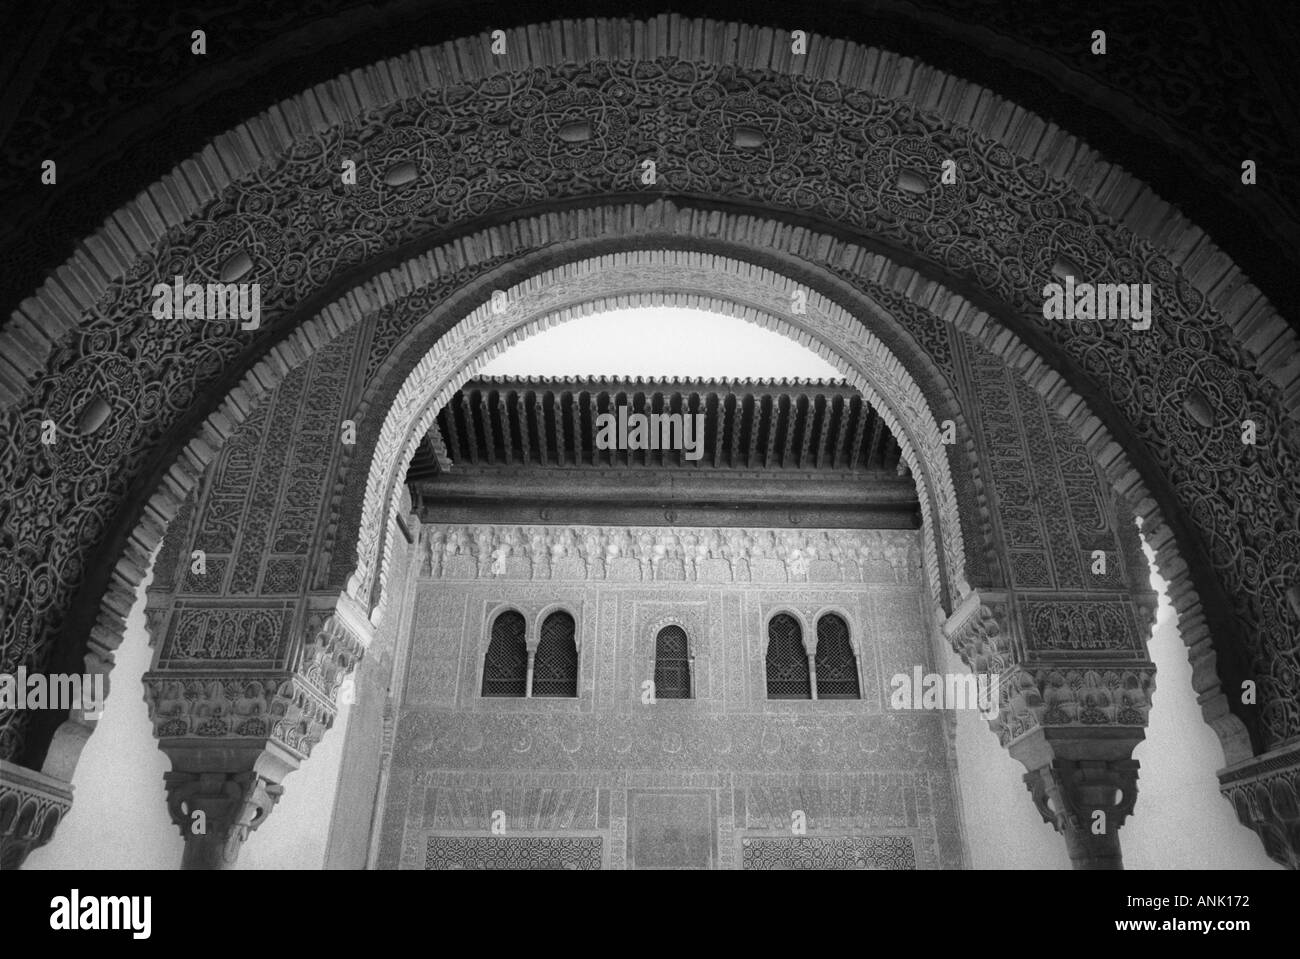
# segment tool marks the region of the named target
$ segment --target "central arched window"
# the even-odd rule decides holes
[[[850,639],[849,629],[845,620],[837,614],[827,613],[820,618],[817,625],[818,640],[815,658],[818,699],[861,699],[856,659]]]
[[[678,625],[669,625],[660,630],[656,639],[654,681],[655,698],[660,699],[691,699],[691,682],[688,638],[684,630]]]
[[[506,610],[499,614],[493,622],[490,642],[485,661],[481,696],[487,697],[525,697],[527,690],[527,651],[525,637],[526,626],[524,616],[515,610]]]
[[[542,624],[540,640],[534,658],[532,696],[537,697],[577,697],[578,658],[575,640],[575,620],[568,612],[557,611],[550,614]]]
[[[769,640],[766,659],[767,693],[768,699],[812,699],[812,694],[810,669],[799,623],[792,615],[781,613],[772,617],[769,623]]]

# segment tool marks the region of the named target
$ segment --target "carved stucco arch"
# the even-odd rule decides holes
[[[805,111],[821,92],[843,103],[857,95],[864,109],[903,102],[912,118],[935,117],[939,130],[962,133],[976,171],[1015,167],[1027,188],[1052,186],[1044,212],[1043,252],[1027,280],[1039,281],[1061,247],[1083,260],[1080,266],[1103,273],[1117,264],[1112,253],[1088,244],[1088,230],[1069,222],[1067,204],[1092,229],[1131,231],[1123,245],[1176,291],[1177,315],[1194,315],[1205,331],[1207,362],[1232,382],[1215,385],[1259,414],[1269,441],[1259,452],[1262,502],[1274,511],[1287,497],[1276,477],[1287,475],[1297,442],[1282,418],[1300,413],[1300,371],[1294,336],[1255,289],[1200,232],[1138,183],[1059,129],[979,88],[887,52],[813,37],[829,54],[795,61],[771,30],[683,19],[660,33],[624,22],[550,24],[513,31],[505,70],[602,57],[673,57],[736,77],[751,69],[794,80]],[[312,300],[267,264],[287,238],[270,217],[245,211],[246,223],[220,211],[222,201],[252,186],[272,187],[278,170],[313,164],[346,139],[340,127],[421,91],[483,81],[499,68],[487,58],[485,37],[427,49],[350,74],[283,103],[224,137],[122,210],[14,314],[3,334],[10,366],[0,370],[0,398],[11,408],[29,391],[29,379],[50,367],[70,374],[63,394],[55,371],[15,420],[26,447],[47,401],[78,394],[76,358],[90,356],[105,339],[93,324],[140,310],[139,285],[179,264],[195,276],[217,276],[252,244],[253,276],[272,278],[268,313],[271,323]],[[91,630],[91,656],[110,656],[142,564],[212,449],[237,421],[223,415],[215,427],[211,418],[164,481],[168,495],[152,502],[113,574],[104,598],[108,617]],[[1241,519],[1245,535],[1223,518],[1214,539],[1221,576],[1240,566],[1243,537],[1254,558],[1280,572],[1265,583],[1269,596],[1247,611],[1276,635],[1294,618],[1283,596],[1286,578],[1297,566],[1291,540],[1249,532],[1261,528]],[[210,359],[232,356],[251,367],[259,388],[232,395],[243,408],[315,344],[297,332],[278,342],[208,344]],[[1155,506],[1096,419],[1081,414],[1090,450],[1095,443],[1109,474],[1118,463],[1126,494]],[[938,269],[964,274],[980,296],[993,296],[1000,283],[1016,275],[982,274],[968,252],[937,259]],[[849,209],[795,193],[774,205],[854,227]],[[1031,357],[1027,350],[1018,356],[1048,398],[1065,396],[1062,377]],[[213,209],[221,227],[187,253],[182,234],[211,226],[194,221]],[[1016,339],[986,317],[975,331],[1001,349]],[[1294,733],[1295,718],[1284,712],[1265,719],[1274,742]],[[1209,635],[1193,592],[1180,592],[1181,611]],[[105,475],[134,476],[126,455],[102,465]],[[343,271],[335,246],[336,269],[299,287],[319,291]],[[96,542],[109,520],[83,517],[80,522]],[[891,193],[887,176],[862,196],[873,202]],[[911,154],[929,172],[935,158],[920,141]],[[932,215],[947,202],[941,192],[918,201]],[[44,643],[50,624],[37,616],[32,642]],[[910,254],[930,263],[935,250],[918,241]],[[117,370],[119,386],[142,381],[139,372]],[[1023,308],[1025,289],[1006,297],[1010,312]],[[1105,360],[1105,335],[1088,348]],[[269,232],[261,238],[247,233],[253,220]],[[366,256],[403,242],[393,235]],[[7,596],[26,595],[22,583],[5,588]],[[1289,691],[1283,683],[1273,698],[1277,709]],[[522,199],[508,188],[500,194],[506,204]],[[1202,374],[1173,371],[1180,384]],[[304,253],[294,269],[310,274]],[[1253,652],[1269,664],[1273,649]],[[1173,531],[1156,529],[1169,547]],[[770,129],[780,142],[779,116]],[[56,602],[72,601],[66,587]],[[1125,409],[1129,423],[1143,419]]]
[[[356,575],[350,585],[355,603],[382,610],[388,544],[394,542],[401,479],[413,453],[443,405],[480,367],[509,345],[573,317],[619,307],[662,304],[703,307],[745,319],[805,343],[841,370],[888,419],[888,402],[855,372],[856,350],[864,343],[904,378],[906,391],[917,387],[901,363],[847,310],[807,287],[809,311],[799,325],[766,311],[773,304],[785,304],[794,285],[779,274],[736,259],[705,252],[652,248],[572,261],[502,291],[511,307],[505,314],[495,315],[488,299],[442,336],[405,377],[376,440],[376,452],[367,475],[363,519],[352,524],[368,542],[357,554],[358,572],[366,567],[367,553],[378,565],[367,581]],[[1199,677],[1211,687],[1196,686],[1206,704],[1205,715],[1222,738],[1225,751],[1247,748],[1241,726],[1211,710],[1224,704],[1216,674]],[[980,593],[966,590],[955,600],[949,626],[955,632],[998,619],[996,613],[980,604]],[[996,329],[975,336],[1018,371],[1031,359],[1022,343]],[[939,296],[908,270],[891,274],[894,287],[927,304],[949,303],[950,290]],[[1086,405],[1055,378],[1033,384],[1064,407],[1088,415]],[[418,325],[390,351],[389,376],[393,379],[410,341],[418,342]],[[361,407],[368,409],[383,392],[381,376],[373,380]],[[1005,647],[1010,635],[999,638],[995,627],[984,642],[992,649]],[[933,548],[924,550],[932,588],[936,578]],[[922,503],[926,502],[924,475],[911,460]],[[1122,455],[1108,478],[1133,472]],[[744,303],[727,281],[731,276],[744,279]],[[922,547],[931,545],[931,513],[922,527]],[[869,314],[878,324],[889,312],[873,303]],[[712,284],[699,283],[690,272],[704,267]],[[796,610],[804,632],[815,637],[815,626]],[[970,305],[956,298],[955,318],[971,311]],[[1148,527],[1161,520],[1149,502]],[[663,277],[637,271],[648,266],[665,271]],[[545,310],[545,303],[571,301],[559,310]],[[969,323],[978,329],[989,319],[981,313]],[[953,643],[964,656],[971,644],[963,640]],[[938,621],[946,618],[942,602],[936,597]],[[396,273],[384,286],[400,288]],[[459,352],[449,356],[445,348],[452,341]],[[919,404],[928,411],[929,397],[923,393]],[[765,287],[773,296],[767,303],[761,295]],[[896,380],[884,395],[898,392]],[[934,430],[932,416],[923,425]],[[860,331],[859,340],[844,334]],[[564,291],[548,298],[545,291]],[[1103,428],[1101,440],[1111,443]],[[951,575],[940,561],[942,575]],[[424,325],[437,325],[433,316]]]
[[[710,668],[712,636],[707,621],[701,622],[696,619],[708,619],[677,613],[668,613],[650,622],[641,630],[634,646],[632,662],[641,664],[644,676],[655,677],[658,658],[658,637],[666,627],[675,626],[685,634],[690,688],[690,695],[681,699],[671,699],[664,702],[692,702],[699,699],[702,685],[706,687]],[[634,697],[639,700],[641,693],[640,683],[633,683]]]
[[[681,629],[686,636],[688,655],[693,660],[696,656],[707,657],[711,638],[707,625],[702,625],[692,617],[678,613],[671,613],[660,616],[643,627],[641,641],[649,661],[651,676],[656,656],[656,646],[658,637],[661,631],[670,626],[675,626]],[[694,669],[691,677],[694,679]]]
[[[841,604],[831,604],[815,607],[815,611],[812,615],[812,625],[814,641],[813,645],[815,653],[821,639],[817,633],[817,629],[822,617],[831,614],[838,616],[845,624],[848,630],[850,647],[855,658],[855,663],[860,675],[861,667],[862,650],[860,645],[863,631],[861,626],[856,617],[850,613],[847,607]]]
[[[310,331],[304,331],[298,344],[301,358],[311,353],[313,344],[355,323],[370,322],[385,300],[411,294],[412,277],[433,275],[434,254],[429,256],[429,273],[423,273],[419,263],[408,263],[349,293],[344,299],[326,309],[316,318]],[[587,264],[604,268],[586,271],[586,275],[616,275],[618,266],[642,259],[675,265],[679,271],[687,263],[708,264],[721,281],[729,275],[745,277],[755,288],[766,282],[781,299],[791,287],[789,279],[731,258],[685,251],[634,250],[623,254],[614,254]],[[506,345],[533,331],[578,313],[596,311],[615,303],[626,306],[643,297],[615,294],[610,298],[582,301],[580,305],[528,322],[513,316],[514,325],[505,332],[498,331],[496,340],[478,354],[481,363]],[[988,319],[946,291],[937,290],[933,283],[923,281],[911,270],[879,270],[870,267],[867,271],[888,277],[893,287],[924,303],[956,305],[951,314],[954,318],[975,312],[981,323]],[[756,322],[768,322],[801,339],[832,361],[834,345],[814,342],[818,325],[812,322],[813,330],[799,329],[751,306],[739,306],[733,301],[718,296],[704,303],[696,296],[694,304],[739,314]],[[847,330],[857,327],[859,322],[836,304],[810,289],[809,304],[811,317],[838,331],[841,324],[831,322],[829,317],[836,316]],[[464,365],[476,344],[483,340],[461,335],[447,335],[438,340],[443,353],[454,342],[466,351],[447,368],[461,370],[460,381],[471,375]],[[250,375],[244,384],[250,391],[261,388],[279,375],[269,365],[257,376]],[[388,489],[395,489],[414,446],[408,446],[405,457],[390,475],[394,482]],[[473,330],[475,318],[484,319],[484,310],[490,311],[490,304],[481,304],[480,310],[470,317],[470,326],[459,325],[456,329]],[[1016,340],[993,336],[1011,356],[1019,346]],[[232,418],[238,418],[238,396],[232,395],[225,404]],[[364,613],[372,604],[348,600],[346,608]],[[553,284],[556,276],[534,277],[534,285]],[[672,300],[660,293],[647,295],[646,300]],[[498,236],[494,241],[484,243],[484,249],[491,249],[504,238]],[[1064,395],[1071,404],[1079,399],[1066,389]],[[443,388],[444,399],[454,391],[455,385]],[[744,226],[740,218],[730,218],[732,226]],[[881,266],[883,258],[871,257],[870,262]],[[806,240],[816,246],[820,239],[814,235]],[[571,284],[577,276],[569,272],[567,279]],[[417,400],[421,394],[414,390],[410,395]],[[214,430],[217,422],[209,420],[209,428]],[[510,301],[519,302],[519,296],[513,296]],[[389,435],[402,435],[399,429]],[[219,442],[208,448],[214,451]]]
[[[805,614],[792,602],[778,602],[763,615],[761,634],[757,637],[759,645],[759,654],[765,656],[771,642],[770,629],[772,620],[781,615],[786,615],[794,619],[800,628],[800,640],[806,653],[815,655],[816,647],[815,625],[809,623]]]
[[[576,316],[627,306],[660,304],[701,307],[740,318],[806,345],[834,365],[880,415],[895,436],[917,483],[922,515],[924,554],[935,606],[953,607],[970,592],[957,498],[940,430],[925,393],[878,337],[837,304],[787,278],[734,259],[679,250],[643,250],[568,263],[505,290],[508,310],[498,315],[488,299],[443,335],[407,376],[386,414],[366,478],[355,570],[348,582],[347,591],[358,603],[382,611],[393,530],[400,504],[399,485],[412,456],[439,412],[462,385],[505,347]],[[750,304],[766,291],[773,301],[790,303],[796,289],[807,295],[807,315],[784,318],[734,299],[723,280],[737,277],[751,285]],[[682,276],[693,267],[715,277],[713,297],[683,290],[694,285]],[[552,291],[560,291],[575,304],[555,309],[533,305],[553,300]],[[954,582],[956,597],[945,605],[940,582]],[[662,271],[662,290],[643,290]],[[607,287],[613,277],[615,290],[592,295],[586,289]],[[626,272],[626,287],[619,291],[617,280]]]

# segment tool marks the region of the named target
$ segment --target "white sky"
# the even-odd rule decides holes
[[[489,363],[479,375],[513,375],[534,376],[595,375],[661,377],[841,378],[835,368],[811,351],[789,339],[744,320],[694,309],[649,307],[620,310],[570,320],[511,347]]]

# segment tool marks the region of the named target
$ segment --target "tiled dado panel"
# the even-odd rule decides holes
[[[444,527],[438,539],[425,527],[421,540],[444,551],[425,561],[412,602],[409,667],[403,682],[380,845],[381,867],[436,868],[957,868],[963,863],[942,713],[890,711],[889,677],[933,664],[933,635],[918,563],[876,564],[872,546],[853,564],[814,563],[792,582],[787,567],[775,561],[731,564],[690,581],[649,564],[581,563],[571,557],[540,563],[520,554],[471,556]],[[563,607],[574,616],[579,644],[579,696],[575,699],[504,699],[479,696],[492,618],[505,607],[521,611],[533,636],[550,610]],[[830,610],[847,619],[858,660],[861,701],[768,701],[764,673],[767,619],[788,611],[803,623],[805,646],[814,648],[817,617]],[[687,631],[692,657],[692,699],[643,702],[643,682],[653,678],[655,636],[669,622]],[[890,533],[894,559],[907,556],[908,533]]]

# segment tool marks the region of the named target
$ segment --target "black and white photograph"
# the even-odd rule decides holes
[[[966,902],[1023,887],[1025,921],[1061,933],[1061,902],[1077,902],[1081,938],[1233,942],[1290,928],[1278,873],[1300,865],[1300,8],[1287,0],[648,0],[210,0],[8,0],[0,19],[0,864],[30,903],[0,923],[6,935],[179,942],[202,921],[233,943],[268,927],[230,899],[276,901],[290,884],[383,898],[414,921],[438,889],[588,898],[631,892],[721,904],[731,895],[793,896],[815,911],[841,880],[702,877],[706,871],[891,872],[854,886],[882,915],[925,897]],[[608,883],[535,872],[667,871]]]

